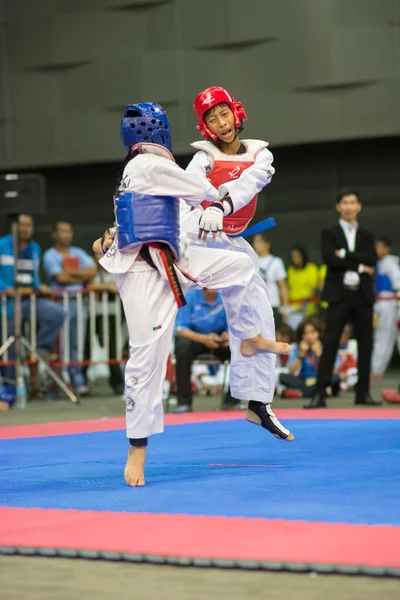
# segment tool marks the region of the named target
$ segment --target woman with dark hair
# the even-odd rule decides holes
[[[319,279],[318,269],[316,265],[309,261],[307,253],[304,247],[300,246],[293,246],[290,252],[290,265],[287,272],[289,292],[289,299],[292,307],[292,311],[289,318],[289,325],[295,329],[306,315],[309,316],[315,311],[315,305],[307,301],[316,296]]]
[[[284,397],[311,397],[314,393],[319,361],[322,353],[322,331],[319,321],[314,318],[309,318],[300,323],[296,333],[297,343],[293,345],[293,348],[286,366],[288,373],[282,373],[279,380],[281,385],[285,386],[289,390],[296,390],[297,394],[284,392]],[[340,391],[340,381],[338,373],[339,367],[339,358],[337,357],[335,365],[335,371],[332,377],[331,385],[328,391],[330,395],[338,395]]]

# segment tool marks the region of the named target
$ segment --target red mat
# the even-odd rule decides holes
[[[125,429],[125,417],[120,417],[109,418],[80,421],[61,422],[30,425],[9,426],[0,428],[0,439],[9,439],[63,435],[95,432],[119,430]],[[400,419],[400,409],[388,409],[380,410],[367,408],[365,409],[329,409],[308,411],[303,409],[282,409],[274,411],[278,418],[283,420],[298,419]],[[182,414],[165,414],[165,425],[173,425],[243,419],[244,411],[203,412]]]
[[[158,515],[83,511],[10,508],[0,508],[0,544],[4,546],[24,546],[38,548],[76,548],[88,550],[202,558],[317,563],[400,568],[400,527],[318,523],[294,521],[176,515]]]

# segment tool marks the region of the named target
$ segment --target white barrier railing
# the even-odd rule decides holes
[[[111,294],[107,291],[99,292],[89,291],[70,292],[64,291],[44,297],[48,300],[62,304],[66,316],[60,331],[58,347],[54,349],[59,358],[51,364],[56,367],[85,366],[97,364],[107,364],[121,363],[127,361],[123,357],[123,342],[126,337],[121,300],[118,294]],[[0,357],[0,366],[13,365],[14,361],[9,360],[8,341],[13,332],[12,317],[7,315],[7,310],[12,304],[12,298],[8,298],[3,292],[0,296],[1,318],[1,332],[0,349],[5,346],[5,350]],[[42,296],[32,293],[22,295],[22,302],[29,302],[29,320],[23,324],[29,328],[27,337],[35,353],[37,349],[37,299]],[[105,358],[100,360],[95,357],[97,336],[101,337]],[[111,336],[114,351],[110,357],[110,344]],[[34,362],[25,356],[24,362],[28,364]],[[101,316],[101,327],[99,331],[99,323],[96,318]]]

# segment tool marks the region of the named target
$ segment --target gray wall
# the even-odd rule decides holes
[[[174,130],[173,139],[175,151],[184,155],[196,134],[192,108],[193,97],[204,87],[217,84],[226,86],[243,102],[250,116],[246,129],[246,135],[268,139],[273,147],[312,142],[398,135],[400,131],[400,0],[0,0],[1,11],[0,154],[0,168],[88,163],[120,160],[119,122],[122,109],[129,102],[152,100],[160,102],[168,109]]]

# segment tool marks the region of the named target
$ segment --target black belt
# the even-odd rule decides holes
[[[143,245],[139,253],[142,258],[153,268],[158,269],[151,257],[149,247],[154,247],[160,250],[160,255],[168,280],[178,306],[180,308],[186,304],[186,302],[176,271],[173,258],[170,247],[166,244],[156,243],[148,243],[150,244]]]

